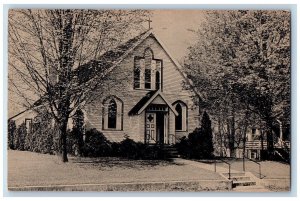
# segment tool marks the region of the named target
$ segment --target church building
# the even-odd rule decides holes
[[[187,136],[191,132],[199,125],[200,118],[199,114],[200,110],[194,100],[202,100],[201,95],[195,91],[186,88],[187,84],[192,85],[191,81],[185,75],[180,65],[170,54],[163,43],[157,37],[151,29],[150,29],[112,50],[102,55],[97,62],[103,64],[104,60],[111,70],[110,75],[117,76],[119,82],[109,85],[109,90],[100,96],[100,98],[82,108],[84,115],[86,129],[95,128],[103,133],[111,142],[118,142],[123,140],[125,135],[138,142],[142,142],[152,144],[173,144],[183,136]],[[90,77],[86,73],[94,73],[83,66],[78,69],[78,76]],[[15,120],[28,118],[25,113],[12,118]]]

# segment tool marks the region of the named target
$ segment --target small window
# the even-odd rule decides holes
[[[176,101],[176,102],[172,104],[175,108],[175,109],[179,115],[175,116],[175,130],[178,131],[187,131],[187,120],[188,122],[187,113],[187,107],[185,103],[181,101]]]
[[[137,58],[135,58],[134,61],[134,88],[137,89],[135,88],[140,88],[140,73],[141,75],[140,60]]]
[[[182,130],[182,108],[180,104],[178,103],[175,108],[178,114],[178,116],[176,116],[175,123],[175,129],[178,130]]]
[[[102,126],[103,130],[111,129],[114,130],[122,130],[123,128],[123,104],[122,100],[114,96],[110,96],[103,101],[102,120]]]
[[[145,69],[145,89],[151,89],[151,69]]]
[[[160,74],[157,70],[156,75],[156,90],[160,89]]]
[[[32,119],[25,119],[25,123],[27,131],[27,133],[31,133],[32,129]]]
[[[117,116],[117,106],[116,102],[112,99],[109,103],[108,108],[108,128],[116,128]]]

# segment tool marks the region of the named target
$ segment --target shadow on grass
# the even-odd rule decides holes
[[[174,162],[172,159],[166,160],[133,160],[124,158],[112,157],[87,158],[74,158],[69,161],[73,163],[73,164],[77,164],[81,167],[86,168],[92,167],[97,168],[101,169],[99,170],[106,169],[118,168],[127,169],[137,169],[142,170],[149,169],[157,167],[171,166],[174,165],[178,166],[182,166],[184,164]]]

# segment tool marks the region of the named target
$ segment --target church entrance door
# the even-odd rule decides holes
[[[167,114],[164,112],[147,112],[146,115],[146,125],[145,123],[146,129],[146,133],[145,140],[146,138],[146,143],[151,144],[166,144],[168,143],[167,134]]]

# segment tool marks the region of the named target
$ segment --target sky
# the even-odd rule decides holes
[[[203,11],[199,10],[154,10],[151,19],[152,21],[151,26],[156,34],[160,39],[164,43],[175,59],[180,62],[187,53],[188,53],[187,48],[191,45],[195,43],[196,35],[190,30],[197,30],[204,18]]]

